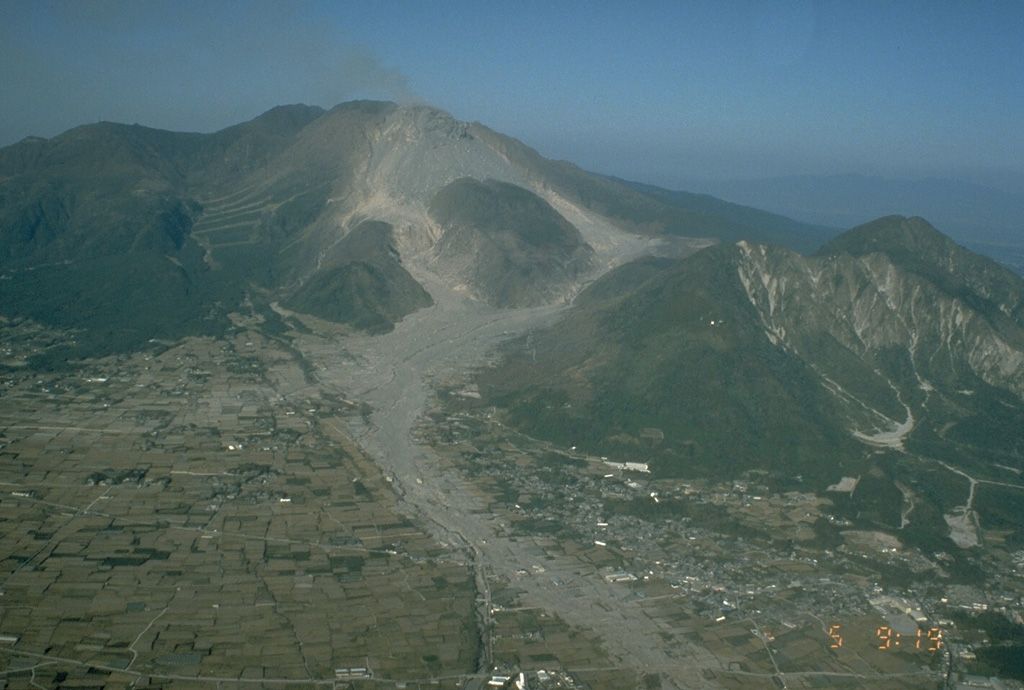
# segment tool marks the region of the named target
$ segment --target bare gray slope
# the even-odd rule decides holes
[[[411,270],[434,298],[434,305],[404,317],[391,332],[380,335],[303,335],[295,344],[315,366],[319,384],[343,392],[346,397],[370,404],[372,412],[365,423],[351,417],[349,431],[391,480],[401,498],[401,508],[429,528],[442,543],[473,554],[475,566],[512,580],[525,565],[537,561],[528,539],[509,539],[473,492],[458,490],[465,480],[453,470],[442,467],[432,450],[419,444],[414,431],[426,411],[434,382],[484,366],[497,344],[523,333],[555,324],[568,308],[567,303],[508,309],[495,308],[451,288],[441,276],[414,263]],[[719,666],[717,660],[703,649],[676,639],[671,650],[659,633],[659,625],[628,592],[597,577],[582,579],[577,575],[578,563],[568,558],[556,562],[544,561],[549,576],[522,580],[524,603],[553,612],[571,624],[598,631],[609,654],[623,666],[642,672],[660,672],[678,688],[714,688],[718,685],[701,677],[694,668]],[[629,236],[592,220],[584,226],[595,235],[608,233],[598,245],[599,272],[652,252],[676,253],[692,251],[691,244]],[[580,597],[567,597],[552,578],[573,584]],[[680,647],[688,662],[679,662]],[[614,615],[607,610],[610,603],[615,605]]]
[[[511,166],[502,155],[473,133],[470,125],[456,120],[446,112],[424,105],[400,106],[374,138],[373,152],[367,167],[365,185],[371,189],[384,192],[393,199],[426,205],[437,190],[463,176],[479,180],[493,179],[521,186],[527,186],[526,176]]]
[[[298,346],[316,366],[319,382],[374,407],[368,424],[353,423],[350,431],[396,485],[404,510],[431,529],[442,543],[474,553],[475,564],[494,574],[516,580],[516,571],[536,562],[529,539],[510,540],[473,493],[459,490],[464,478],[442,467],[430,449],[418,445],[413,433],[428,400],[431,382],[481,365],[495,345],[513,335],[555,323],[566,308],[560,305],[518,309],[497,309],[469,299],[435,284],[430,286],[437,304],[407,317],[389,334],[325,340],[311,335]],[[706,651],[680,640],[687,663],[681,663],[658,633],[658,626],[626,591],[597,577],[579,582],[574,561],[544,561],[547,577],[520,579],[516,582],[526,590],[523,602],[553,612],[572,625],[584,626],[601,634],[608,652],[624,666],[643,672],[659,672],[672,679],[676,688],[711,688],[717,685],[700,677],[694,668],[717,667],[717,661]],[[575,583],[579,597],[566,597],[552,581],[552,577]],[[607,609],[614,602],[614,614]]]
[[[135,347],[152,327],[137,309],[109,309],[111,327],[90,316],[90,306],[107,300],[106,292],[136,294],[141,301],[158,292],[161,280],[138,281],[137,276],[167,274],[168,264],[185,271],[178,281],[192,305],[161,304],[167,333],[190,332],[200,320],[226,328],[223,313],[254,289],[279,302],[327,278],[316,275],[351,263],[344,238],[364,221],[380,221],[393,226],[394,247],[405,271],[499,304],[494,294],[515,295],[507,304],[534,304],[565,299],[616,263],[615,255],[670,237],[686,252],[695,238],[733,238],[737,233],[760,237],[760,231],[711,214],[682,208],[563,162],[548,161],[527,146],[477,124],[462,123],[435,107],[363,101],[344,103],[328,111],[302,106],[279,107],[252,121],[209,135],[176,133],[108,123],[80,127],[50,141],[32,140],[0,151],[0,266],[5,272],[53,266],[49,283],[68,287],[59,298],[25,289],[0,304],[8,316],[56,314],[50,302],[68,303],[61,322],[84,328],[107,348]],[[479,242],[478,228],[459,228],[475,240],[437,246],[446,229],[427,213],[436,195],[457,179],[514,186],[543,200],[583,237],[574,254],[547,264],[547,257],[513,244]],[[485,247],[489,258],[482,270],[467,270]],[[358,300],[374,298],[374,290],[352,293]],[[105,270],[107,264],[127,266],[123,272]],[[498,284],[510,277],[518,286]],[[586,244],[595,251],[587,260]]]
[[[338,265],[323,268],[308,280],[284,303],[288,307],[323,318],[348,324],[371,333],[384,332],[391,329],[396,321],[418,309],[433,304],[429,294],[402,266],[394,246],[391,226],[381,221],[364,221],[343,238],[341,245],[345,249]]]
[[[594,252],[574,226],[537,195],[521,187],[489,179],[482,182],[469,178],[461,178],[440,189],[432,198],[428,214],[445,230],[435,248],[437,269],[459,279],[477,296],[493,306],[506,307],[529,306],[550,303],[575,292],[580,277],[588,274]]]

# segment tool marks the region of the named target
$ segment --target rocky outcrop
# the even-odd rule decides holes
[[[547,203],[531,192],[518,186],[493,180],[477,181],[471,178],[462,178],[444,187],[435,194],[430,207],[430,217],[444,230],[435,248],[435,270],[464,286],[468,292],[494,306],[505,308],[540,305],[574,294],[579,278],[588,271],[593,250],[584,242],[579,231]]]
[[[611,273],[582,294],[564,324],[530,336],[528,346],[510,350],[504,365],[482,375],[483,390],[509,408],[511,420],[538,434],[607,455],[654,460],[654,467],[673,472],[704,471],[711,466],[801,468],[808,474],[822,471],[822,463],[856,463],[878,448],[951,447],[940,440],[957,438],[958,452],[986,464],[997,454],[1009,466],[1024,465],[1024,322],[1017,315],[1024,282],[1009,271],[957,247],[920,219],[892,218],[867,229],[859,228],[811,258],[783,248],[746,242],[715,246],[668,266],[648,262]],[[639,444],[620,447],[615,439],[637,439],[648,426],[661,429],[665,442],[655,449]]]

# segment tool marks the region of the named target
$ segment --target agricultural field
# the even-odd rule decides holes
[[[360,411],[342,400],[322,397],[291,353],[255,332],[240,328],[226,339],[190,339],[152,353],[93,361],[75,371],[48,374],[8,368],[0,385],[0,531],[0,634],[0,668],[3,687],[194,687],[194,681],[244,680],[277,684],[333,684],[338,668],[365,668],[377,679],[425,679],[474,673],[479,655],[473,575],[462,555],[445,548],[395,510],[396,497],[377,467],[345,435],[344,417]]]

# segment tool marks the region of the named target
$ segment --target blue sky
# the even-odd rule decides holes
[[[329,107],[353,97],[424,101],[522,140],[548,157],[569,159],[588,169],[667,186],[692,178],[838,173],[905,176],[954,175],[961,171],[1024,170],[1024,1],[818,2],[806,0],[675,2],[446,2],[381,0],[361,2],[129,1],[0,0],[0,146],[30,135],[53,136],[78,124],[109,120],[175,130],[211,131],[252,118],[277,104],[302,102]]]

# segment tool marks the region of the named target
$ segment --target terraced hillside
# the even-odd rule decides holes
[[[521,143],[423,104],[404,106],[366,101],[345,103],[328,111],[306,106],[286,106],[213,134],[184,134],[109,123],[79,127],[51,140],[28,140],[0,151],[0,276],[19,283],[0,295],[0,312],[10,318],[30,317],[54,326],[79,328],[77,350],[93,352],[131,349],[155,337],[225,328],[224,310],[257,293],[265,302],[289,300],[308,286],[348,286],[329,290],[320,297],[380,303],[382,277],[338,280],[337,270],[355,261],[344,238],[367,220],[390,225],[392,246],[403,269],[392,276],[411,276],[416,283],[463,290],[478,299],[511,306],[569,299],[583,286],[617,263],[605,260],[623,248],[641,246],[674,254],[717,239],[789,237],[808,233],[807,227],[775,218],[770,228],[759,228],[684,197],[664,197],[582,171],[569,163],[548,161]],[[439,197],[450,207],[458,179],[500,192],[487,213],[435,218],[430,209]],[[531,204],[550,207],[541,215],[519,203],[509,221],[513,234],[486,228],[502,200],[532,197]],[[581,235],[571,251],[557,242],[538,247],[520,240],[537,237],[538,223],[567,237]],[[56,289],[48,290],[24,271],[42,270]],[[321,314],[350,313],[344,309],[319,309],[303,297],[297,301]],[[112,304],[119,295],[136,295],[128,309]],[[149,309],[136,308],[151,294],[155,301]],[[149,319],[144,314],[166,313],[169,318]],[[385,309],[395,319],[408,311]]]

